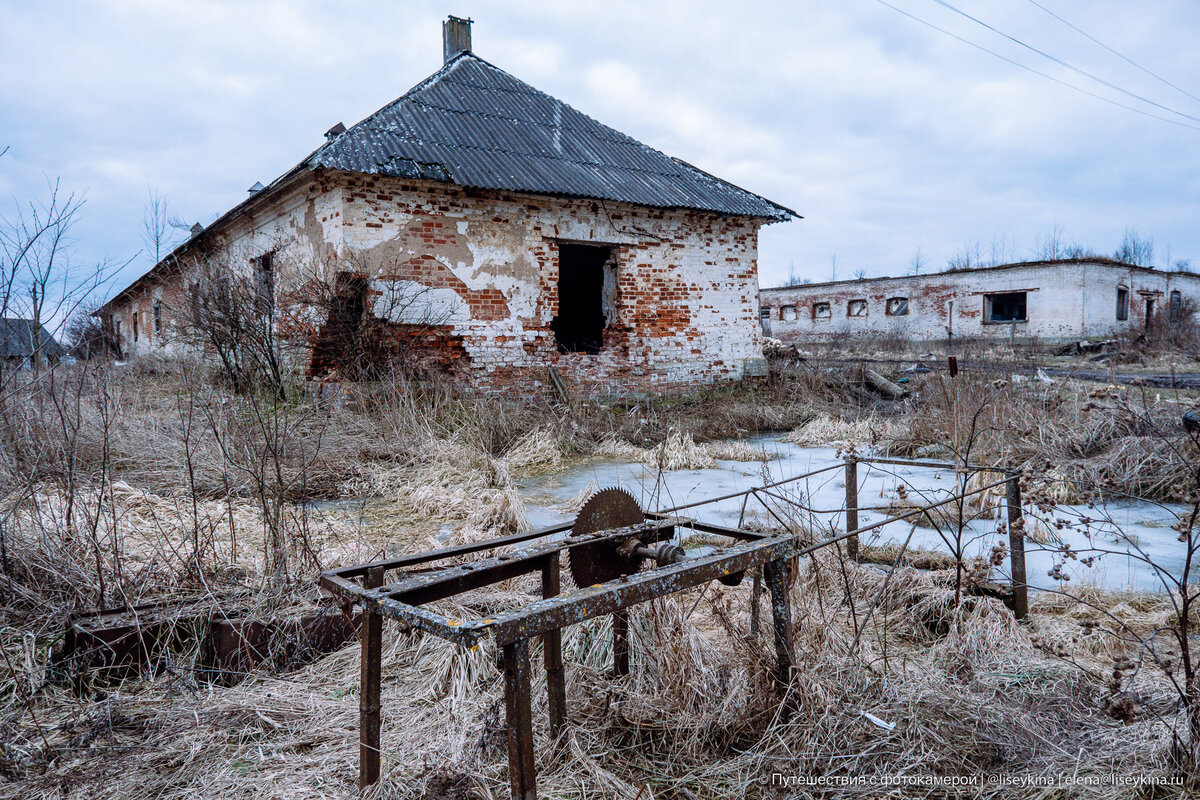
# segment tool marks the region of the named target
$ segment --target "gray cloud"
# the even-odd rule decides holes
[[[472,15],[476,53],[612,126],[801,212],[806,220],[765,228],[761,245],[763,283],[780,281],[792,263],[800,274],[826,278],[835,253],[841,274],[901,272],[918,246],[934,268],[968,242],[1011,241],[1021,257],[1056,223],[1068,237],[1110,251],[1131,225],[1177,257],[1200,257],[1199,132],[1151,120],[1057,86],[939,34],[871,0],[718,3],[594,2],[321,3],[141,2],[4,4],[0,35],[0,146],[12,146],[0,165],[0,194],[20,198],[44,191],[45,177],[61,175],[66,186],[87,193],[88,205],[77,233],[80,259],[125,258],[139,249],[139,215],[152,186],[186,219],[209,220],[240,200],[251,183],[271,180],[306,155],[335,121],[356,122],[440,66],[440,19],[447,13]],[[1182,1],[1153,4],[1044,0],[1044,4],[1143,64],[1200,95],[1200,64],[1189,57],[1200,9]],[[1029,3],[962,0],[957,4],[1009,33],[1129,88],[1200,117],[1200,105],[1156,82],[1060,25]],[[891,0],[896,6],[1067,81],[1083,80],[977,28],[928,0]],[[142,258],[121,279],[148,266]],[[1088,90],[1129,101],[1092,84]]]

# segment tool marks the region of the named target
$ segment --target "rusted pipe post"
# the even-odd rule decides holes
[[[852,454],[845,457],[845,494],[846,498],[845,521],[845,531],[848,533],[858,528],[859,524],[858,513],[858,486],[857,457]],[[857,560],[859,549],[859,537],[855,535],[847,538],[847,551],[850,559]]]
[[[543,635],[543,652],[547,683],[547,690],[549,725],[552,740],[557,741],[565,723],[566,711],[565,683],[561,647],[561,629],[553,629]],[[560,558],[557,552],[547,558],[542,568],[542,590],[543,598],[554,597],[560,593]]]
[[[762,567],[753,570],[753,580],[751,592],[750,611],[751,616],[750,627],[751,638],[757,642],[759,632],[760,600],[763,589],[762,582]]]
[[[536,776],[534,762],[534,748],[531,711],[529,643],[528,639],[521,639],[504,646],[503,653],[505,679],[510,781],[512,800],[536,800]]]
[[[380,773],[380,750],[381,712],[380,701],[382,633],[383,618],[365,607],[361,616],[360,713],[359,786],[361,790],[378,781]],[[363,582],[364,589],[373,589],[382,587],[384,579],[384,567],[373,567],[367,572]]]
[[[791,678],[792,656],[792,634],[790,601],[787,580],[788,567],[786,560],[775,560],[764,564],[764,577],[771,595],[775,645],[778,658],[776,680],[777,685],[781,690],[788,685]]]
[[[1028,589],[1026,569],[1024,523],[1019,477],[1020,472],[1007,472],[1008,482],[1006,486],[1006,500],[1010,547],[1011,574],[1013,586],[1013,607],[1014,615],[1018,620],[1026,617],[1028,610]]]
[[[622,676],[629,674],[630,668],[629,629],[628,609],[621,609],[612,613],[613,646],[614,658],[614,676]]]

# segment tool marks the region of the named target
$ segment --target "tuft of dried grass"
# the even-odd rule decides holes
[[[640,447],[614,436],[605,437],[593,446],[593,454],[610,458],[642,463],[665,471],[710,469],[716,467],[718,460],[749,461],[767,461],[770,457],[761,449],[741,441],[722,441],[698,444],[690,431],[671,428],[662,442],[652,447]]]
[[[871,445],[888,436],[893,435],[894,423],[890,420],[881,420],[870,417],[866,417],[850,420],[824,413],[820,413],[798,428],[785,435],[782,441],[806,447],[828,446]]]

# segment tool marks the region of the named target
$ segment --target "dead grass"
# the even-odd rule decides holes
[[[1086,605],[1041,597],[1029,626],[1018,626],[998,602],[974,597],[957,608],[944,580],[902,566],[888,582],[877,567],[839,563],[825,552],[804,562],[792,593],[798,669],[781,707],[767,680],[774,653],[766,635],[750,638],[749,581],[735,589],[713,586],[640,607],[634,615],[635,670],[626,680],[610,678],[611,634],[606,619],[574,627],[565,637],[572,730],[556,756],[548,744],[543,691],[535,691],[540,784],[546,797],[751,798],[778,796],[763,782],[771,773],[841,775],[1006,772],[1065,774],[1164,770],[1171,727],[1179,724],[1163,676],[1147,668],[1131,685],[1133,717],[1114,721],[1104,672],[1133,645],[1120,629],[1090,616]],[[354,797],[358,652],[354,645],[289,674],[259,674],[232,688],[199,683],[187,659],[105,694],[74,698],[50,665],[66,614],[95,607],[101,576],[112,599],[207,595],[264,590],[263,508],[221,444],[257,442],[253,407],[178,375],[142,383],[117,379],[108,439],[97,416],[85,417],[74,474],[64,473],[48,404],[9,409],[0,431],[0,482],[6,548],[0,640],[16,668],[0,686],[0,797],[125,798]],[[824,365],[758,387],[634,404],[586,403],[564,410],[454,398],[435,388],[364,387],[334,399],[300,398],[281,414],[296,442],[281,466],[290,491],[286,523],[294,570],[282,602],[308,592],[318,567],[388,555],[520,529],[528,524],[514,477],[561,467],[580,454],[600,454],[666,469],[701,469],[724,459],[763,460],[761,450],[709,440],[768,429],[795,429],[794,442],[868,445],[903,455],[964,439],[953,428],[956,406],[934,377],[914,381],[915,397],[890,413]],[[385,770],[379,797],[504,797],[507,790],[502,691],[491,647],[462,652],[441,641],[389,630],[385,669]],[[1093,397],[1066,383],[1016,388],[973,379],[960,380],[956,409],[981,408],[978,460],[1018,464],[1053,458],[1054,473],[1030,494],[1063,497],[1084,481],[1169,494],[1188,459],[1163,447],[1159,429],[1179,407],[1145,409],[1128,389]],[[1139,631],[1165,622],[1168,609],[1159,600],[1087,595]],[[65,524],[65,478],[73,476],[81,509],[112,508],[88,536]],[[471,597],[472,611],[528,601],[527,585]],[[370,497],[359,509],[321,509],[304,502],[317,496]],[[880,605],[854,644],[869,605]],[[1090,796],[1134,797],[1116,788]],[[193,407],[195,396],[212,402],[217,410]],[[885,731],[863,713],[896,725]],[[823,796],[862,796],[835,789]]]
[[[1043,775],[1163,773],[1170,724],[1169,692],[1149,670],[1137,688],[1139,713],[1125,724],[1108,717],[1102,669],[1125,645],[1105,629],[1081,637],[1079,606],[1057,599],[1038,600],[1030,626],[1020,626],[997,601],[977,598],[955,610],[952,593],[937,576],[901,568],[881,595],[883,575],[872,567],[841,566],[830,553],[804,562],[792,593],[798,670],[781,706],[768,681],[774,656],[766,632],[756,640],[750,637],[749,582],[733,590],[715,585],[637,607],[633,616],[634,670],[625,680],[610,678],[611,634],[605,619],[569,628],[565,635],[570,723],[565,743],[555,752],[545,726],[544,676],[534,651],[534,710],[540,792],[554,798],[635,797],[765,798],[778,796],[769,785],[771,773],[819,775],[958,775],[994,772]],[[352,797],[356,772],[358,648],[352,645],[288,676],[259,676],[231,689],[198,685],[183,671],[80,702],[51,687],[36,700],[41,727],[59,756],[40,773],[39,738],[28,721],[9,719],[4,756],[8,782],[0,797],[97,798],[287,798]],[[373,797],[505,797],[507,791],[503,691],[491,645],[464,651],[432,637],[401,633],[388,626],[384,659],[384,779]],[[1152,625],[1160,603],[1134,597],[1121,600],[1137,624]],[[524,596],[477,593],[474,609],[525,602]],[[855,647],[855,623],[877,597],[883,601]],[[1136,792],[1110,787],[1101,794],[1065,791],[1055,797],[1136,797]],[[970,797],[1009,796],[986,787],[965,792]],[[833,788],[826,797],[860,797],[859,790]],[[1093,679],[1067,660],[1080,660],[1099,674]],[[895,727],[882,729],[864,714]],[[1046,652],[1061,644],[1065,657]]]

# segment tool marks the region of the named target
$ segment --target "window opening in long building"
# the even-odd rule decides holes
[[[984,295],[985,309],[985,321],[995,323],[1020,322],[1027,321],[1027,293],[1023,291],[989,294]]]

